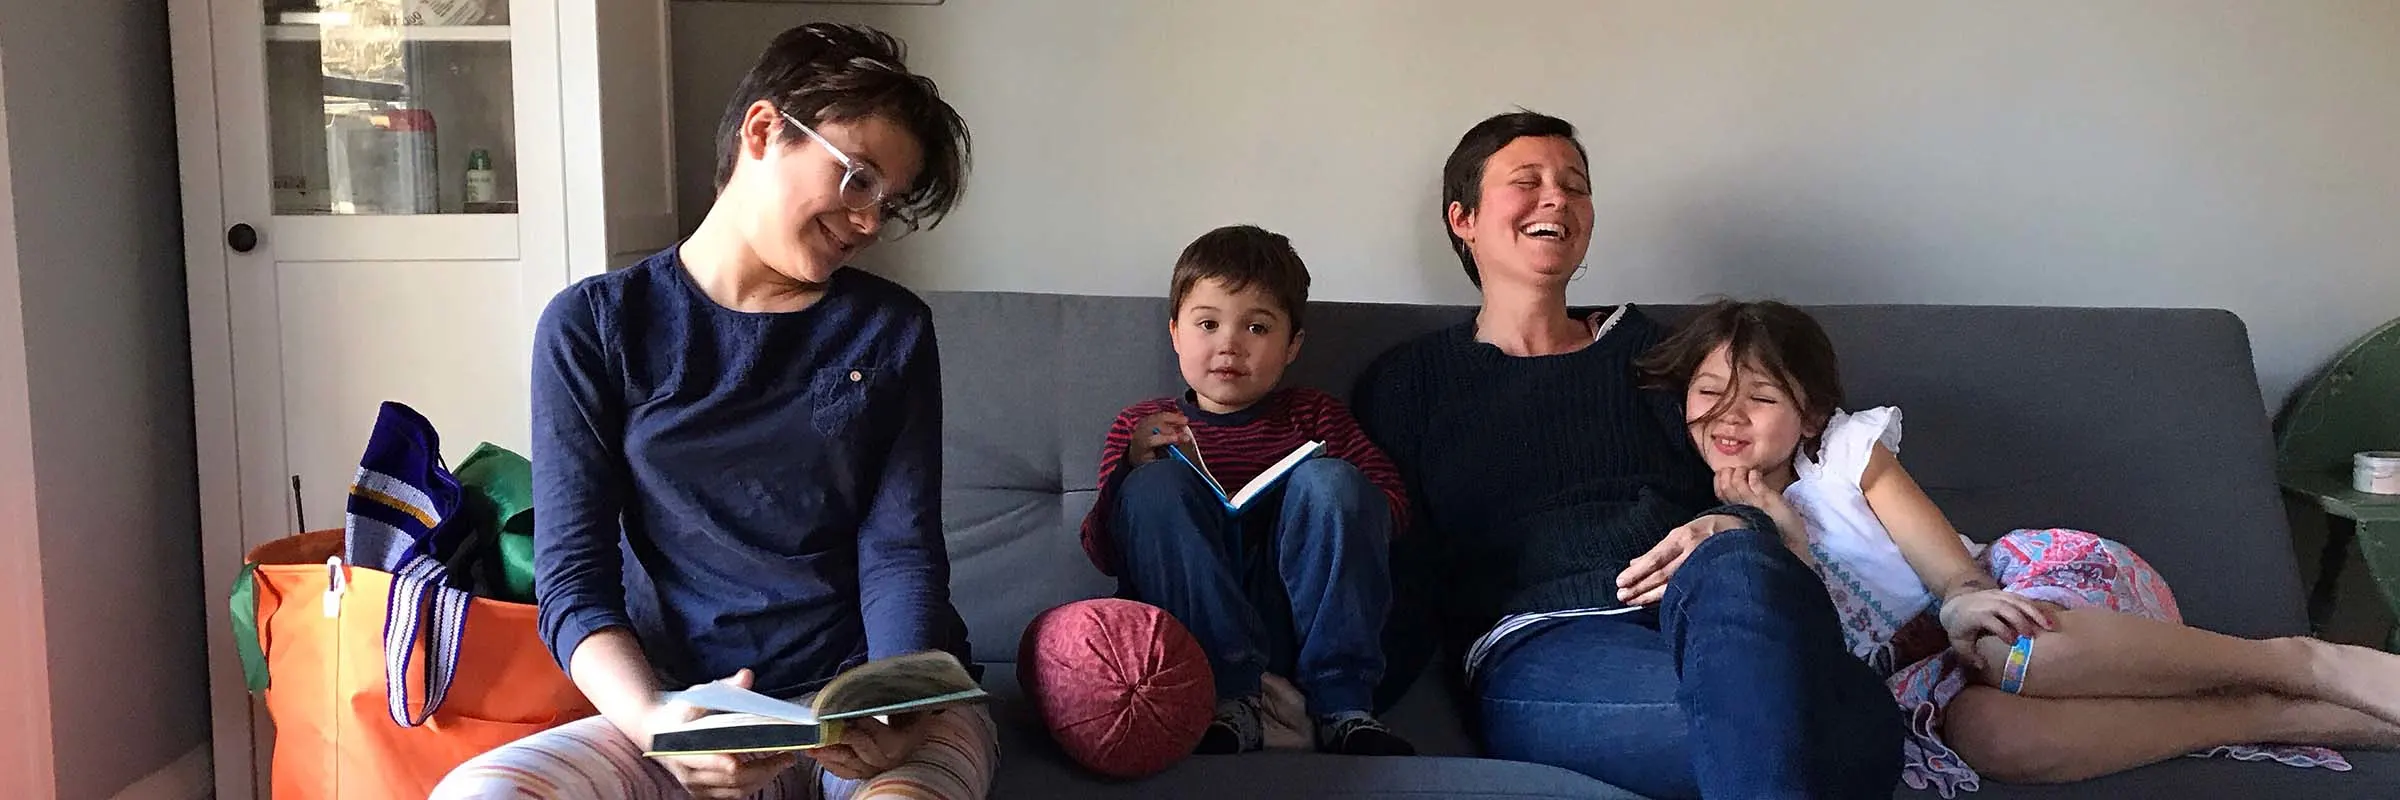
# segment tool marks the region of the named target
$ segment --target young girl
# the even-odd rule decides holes
[[[1778,520],[1788,546],[1824,576],[1852,651],[1882,672],[1910,720],[1904,779],[1914,788],[1936,787],[1946,797],[1978,787],[1978,772],[2015,782],[2062,782],[2091,778],[2194,752],[2347,770],[2341,755],[2318,747],[2260,746],[2264,742],[2400,748],[2400,656],[2300,637],[2251,641],[2184,626],[2161,576],[2121,544],[2084,532],[2019,530],[1984,548],[1959,535],[1898,462],[1901,410],[1887,406],[1846,414],[1835,354],[1825,332],[1805,313],[1777,302],[1722,303],[1706,308],[1644,358],[1645,376],[1656,385],[1684,389],[1690,434],[1713,470],[1720,499],[1757,506]]]
[[[741,82],[718,128],[717,198],[691,237],[635,266],[582,280],[552,299],[536,331],[531,387],[538,599],[541,637],[601,714],[536,734],[462,764],[433,793],[434,798],[748,798],[893,797],[965,800],[986,795],[997,756],[994,723],[982,708],[857,723],[832,746],[796,755],[643,757],[654,733],[697,715],[663,691],[719,679],[779,697],[800,698],[862,660],[939,649],[967,660],[964,626],[951,602],[939,501],[941,446],[938,352],[927,306],[903,287],[846,266],[864,247],[945,215],[959,196],[969,148],[966,126],[929,80],[906,70],[898,40],[867,28],[813,22],[778,35]]]

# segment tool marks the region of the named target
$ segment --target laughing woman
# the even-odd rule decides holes
[[[1635,359],[1663,336],[1660,327],[1630,305],[1571,313],[1565,290],[1589,248],[1594,215],[1589,163],[1570,123],[1530,112],[1494,116],[1465,133],[1443,170],[1443,218],[1452,246],[1483,298],[1476,317],[1393,348],[1368,369],[1354,393],[1361,424],[1401,470],[1433,562],[1451,567],[1440,588],[1408,587],[1422,598],[1437,598],[1453,652],[1463,653],[1482,743],[1497,757],[1563,766],[1649,797],[1888,797],[1898,778],[1902,724],[1875,675],[1847,653],[1829,597],[1813,572],[1786,548],[1773,521],[1755,507],[1717,504],[1710,472],[1685,434],[1679,394],[1639,388]]]

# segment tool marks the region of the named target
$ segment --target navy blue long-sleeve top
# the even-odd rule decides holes
[[[669,689],[754,669],[758,690],[797,696],[865,659],[942,648],[967,661],[964,626],[951,602],[939,503],[941,400],[935,336],[927,306],[904,287],[852,268],[836,271],[820,301],[795,313],[747,313],[708,299],[669,248],[634,267],[580,281],[552,299],[537,326],[531,385],[537,594],[541,635],[562,667],[585,637],[613,625],[629,628]]]

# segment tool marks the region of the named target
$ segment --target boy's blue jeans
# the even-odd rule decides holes
[[[1392,595],[1387,549],[1392,526],[1386,497],[1355,465],[1322,456],[1295,467],[1275,494],[1253,502],[1240,519],[1231,518],[1212,490],[1190,467],[1169,457],[1135,469],[1122,480],[1110,521],[1122,563],[1123,595],[1163,608],[1190,629],[1210,658],[1220,700],[1259,694],[1265,671],[1289,675],[1306,696],[1311,716],[1372,709],[1374,691],[1385,669],[1381,638]]]

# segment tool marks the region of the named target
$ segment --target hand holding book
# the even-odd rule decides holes
[[[757,793],[778,775],[796,765],[798,756],[790,751],[753,756],[724,753],[652,753],[652,758],[666,768],[686,790],[695,796],[747,796]],[[708,710],[687,702],[669,701],[654,710],[639,723],[645,728],[641,739],[655,741],[656,734],[682,728],[709,715]],[[752,671],[745,669],[718,682],[747,691],[752,679]],[[649,742],[644,742],[645,750],[651,750]]]
[[[1169,452],[1197,472],[1212,489],[1229,515],[1238,516],[1256,499],[1275,487],[1294,468],[1308,459],[1323,455],[1325,451],[1325,441],[1310,441],[1293,450],[1276,463],[1269,466],[1247,484],[1229,493],[1224,485],[1209,471],[1196,443],[1168,448]]]
[[[937,650],[871,661],[842,674],[810,698],[798,703],[767,697],[730,682],[707,683],[673,696],[675,702],[716,712],[653,732],[647,752],[650,756],[711,753],[769,753],[853,745],[844,728],[861,728],[874,749],[856,754],[877,757],[887,744],[888,725],[874,718],[933,711],[987,700],[987,695],[954,656]],[[826,761],[840,760],[844,754],[834,753]]]
[[[924,744],[929,726],[924,724],[932,712],[895,715],[889,725],[871,717],[852,720],[844,724],[837,744],[808,751],[809,756],[836,777],[853,781],[865,780],[897,767],[906,761]]]
[[[1161,449],[1182,445],[1196,445],[1196,440],[1189,427],[1188,419],[1181,414],[1170,411],[1152,414],[1136,422],[1126,456],[1128,465],[1139,467],[1163,457]]]

